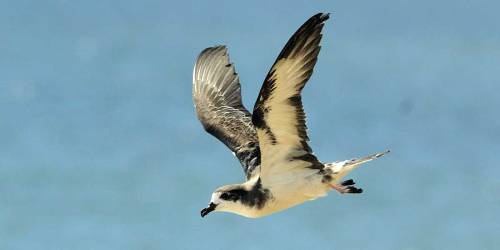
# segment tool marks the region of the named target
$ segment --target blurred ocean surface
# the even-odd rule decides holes
[[[439,249],[500,249],[500,210],[500,95],[500,2],[459,0],[429,1],[238,1],[68,1],[4,1],[0,2],[0,249],[16,250],[49,249]],[[266,73],[290,35],[310,16],[320,11],[333,12],[324,30],[323,46],[315,72],[303,94],[312,148],[321,161],[343,160],[391,148],[390,154],[359,169],[351,175],[366,192],[361,195],[332,195],[259,220],[252,220],[230,214],[216,213],[202,219],[198,213],[208,202],[212,191],[220,185],[242,182],[243,177],[239,164],[222,143],[205,133],[196,119],[191,98],[192,67],[197,54],[207,46],[226,44],[241,79],[244,102],[250,110]]]

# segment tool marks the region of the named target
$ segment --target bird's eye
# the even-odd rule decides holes
[[[225,192],[220,195],[220,198],[224,200],[230,200],[234,201],[238,200],[238,197],[240,197],[236,194],[234,194],[230,192]]]
[[[220,196],[221,199],[225,200],[229,200],[229,196],[230,197],[228,193],[222,193]]]

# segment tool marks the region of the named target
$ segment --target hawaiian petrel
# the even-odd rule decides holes
[[[195,64],[193,76],[193,97],[197,115],[206,131],[216,137],[228,147],[239,160],[246,175],[246,181],[241,184],[226,185],[214,191],[208,207],[201,211],[202,217],[213,211],[229,212],[252,218],[268,215],[325,195],[332,189],[342,193],[361,193],[362,189],[356,188],[352,179],[342,181],[343,177],[361,164],[382,156],[389,151],[371,155],[363,158],[323,164],[317,159],[309,145],[305,121],[306,116],[302,107],[301,92],[313,71],[320,49],[321,32],[325,21],[329,18],[328,14],[319,13],[311,17],[296,31],[283,48],[265,79],[254,107],[252,115],[242,104],[239,79],[234,66],[229,60],[227,49],[223,46],[210,47],[202,51]]]

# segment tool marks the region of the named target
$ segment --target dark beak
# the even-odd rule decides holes
[[[201,210],[201,217],[203,217],[210,213],[210,212],[214,211],[217,205],[213,203],[210,203],[208,207]]]

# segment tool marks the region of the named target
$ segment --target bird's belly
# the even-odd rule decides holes
[[[258,213],[257,217],[265,216],[300,204],[301,203],[321,197],[326,196],[329,190],[328,186],[321,182],[321,175],[315,174],[314,175],[308,176],[300,181],[297,180],[288,182],[274,183],[270,189],[272,197]]]

